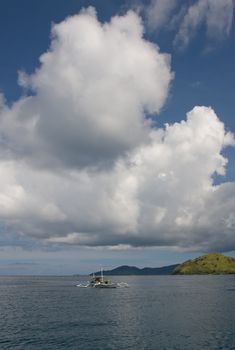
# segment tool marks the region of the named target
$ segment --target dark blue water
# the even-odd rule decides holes
[[[153,277],[124,277],[115,279],[128,282],[131,288],[115,289],[100,289],[76,288],[77,279],[73,277],[0,277],[0,349],[35,350],[63,349],[98,350],[147,349],[145,350],[168,349],[212,350],[221,349],[235,349],[235,276],[157,276]]]

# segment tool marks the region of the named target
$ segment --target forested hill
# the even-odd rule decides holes
[[[218,253],[210,253],[205,255],[204,255],[192,260],[187,261],[179,265],[174,269],[173,274],[189,275],[200,274],[235,274],[235,258],[228,257]]]

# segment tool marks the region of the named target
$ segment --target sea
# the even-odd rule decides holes
[[[129,288],[106,289],[84,288],[75,287],[79,282],[87,280],[87,277],[33,276],[0,276],[0,349],[23,350],[70,350],[74,349],[83,350],[125,350],[129,349],[144,350],[175,350],[197,350],[235,349],[235,275],[223,276],[208,276],[148,276],[112,277],[116,281],[129,283]]]

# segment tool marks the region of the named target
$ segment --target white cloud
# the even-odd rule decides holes
[[[113,169],[92,171],[86,170],[68,170],[63,174],[45,170],[39,172],[20,162],[2,163],[1,175],[2,193],[0,212],[0,217],[13,231],[17,230],[27,235],[53,243],[63,243],[95,246],[99,245],[120,246],[145,246],[149,245],[206,249],[215,248],[226,249],[235,249],[234,230],[235,187],[233,183],[214,186],[211,178],[214,173],[223,174],[227,160],[221,155],[222,148],[234,143],[232,135],[225,132],[224,127],[211,108],[196,107],[188,114],[187,121],[166,126],[166,129],[150,130],[150,142],[130,152],[128,157],[117,160]]]
[[[53,27],[54,36],[50,50],[41,57],[41,65],[33,76],[20,75],[21,84],[34,90],[34,96],[23,97],[9,108],[1,97],[0,130],[0,222],[10,231],[51,243],[117,247],[140,246],[161,246],[188,249],[210,249],[216,247],[226,250],[235,248],[234,210],[235,206],[235,183],[228,183],[217,186],[213,185],[212,177],[215,173],[224,175],[227,161],[221,153],[224,147],[234,144],[233,136],[225,131],[224,126],[211,107],[195,107],[182,122],[168,125],[163,129],[156,129],[145,121],[146,112],[159,112],[167,96],[171,75],[169,57],[160,53],[158,48],[142,38],[143,29],[139,17],[131,12],[121,17],[114,17],[111,22],[103,25],[97,21],[94,10],[90,9]]]
[[[225,39],[229,36],[232,27],[234,6],[234,0],[199,0],[189,1],[167,0],[151,0],[148,5],[140,6],[142,14],[145,19],[147,27],[150,31],[157,31],[162,30],[174,32],[174,43],[177,48],[182,49],[186,48],[193,39],[202,28],[205,29],[205,35],[207,39],[207,45],[213,45]]]
[[[148,28],[152,31],[156,31],[163,28],[164,26],[168,26],[169,22],[171,19],[174,11],[177,5],[177,0],[151,0],[150,4],[145,9],[145,15],[147,22]]]
[[[175,39],[175,44],[180,46],[181,48],[185,48],[193,38],[202,25],[206,25],[206,32],[207,38],[211,41],[216,42],[224,39],[229,36],[232,25],[233,18],[234,2],[233,0],[199,0],[189,7],[183,19],[178,32]]]
[[[52,41],[50,49],[40,57],[41,65],[33,75],[29,76],[21,72],[19,78],[19,82],[22,86],[33,90],[35,96],[23,97],[10,108],[6,108],[1,115],[1,130],[2,138],[15,155],[16,152],[20,157],[29,158],[40,166],[82,167],[87,166],[107,166],[120,156],[148,139],[148,132],[149,124],[145,118],[145,112],[158,114],[166,99],[172,75],[170,68],[170,56],[159,52],[159,47],[143,39],[143,28],[140,18],[134,13],[130,11],[125,16],[113,17],[109,23],[102,24],[97,20],[95,10],[90,8],[52,27]]]

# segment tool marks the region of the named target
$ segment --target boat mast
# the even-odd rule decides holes
[[[104,280],[103,275],[103,268],[101,266],[101,282],[105,281]]]

